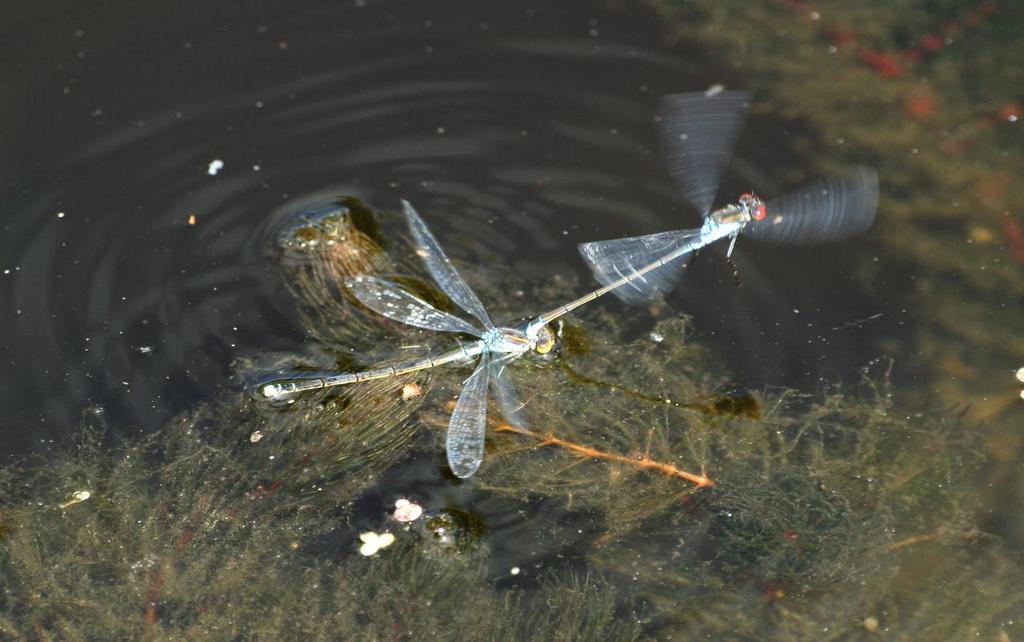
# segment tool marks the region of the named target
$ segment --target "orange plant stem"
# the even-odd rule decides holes
[[[529,437],[538,441],[543,445],[551,445],[564,448],[583,457],[595,458],[627,464],[638,468],[656,471],[666,475],[687,480],[699,487],[710,487],[715,484],[710,478],[682,470],[671,464],[655,461],[646,456],[639,459],[607,452],[561,439],[550,434],[543,435],[527,430],[508,425],[499,425],[497,431],[510,432]]]
[[[932,534],[925,534],[909,537],[905,539],[887,546],[885,550],[888,552],[892,552],[899,549],[919,543],[931,541],[937,538],[933,532]]]

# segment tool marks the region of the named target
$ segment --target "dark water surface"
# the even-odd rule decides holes
[[[104,406],[113,424],[129,431],[155,429],[172,414],[224,386],[235,356],[293,348],[302,341],[273,253],[273,235],[304,205],[347,194],[386,210],[405,197],[415,203],[453,254],[466,262],[491,261],[536,279],[563,272],[591,284],[574,249],[581,241],[695,226],[698,218],[681,203],[656,154],[652,116],[657,96],[722,83],[741,86],[734,74],[684,46],[668,47],[666,28],[644,9],[588,3],[305,3],[267,3],[257,5],[77,8],[45,15],[27,4],[6,26],[11,35],[4,128],[2,269],[2,322],[4,438],[8,445],[69,433],[87,403]],[[831,329],[890,308],[859,294],[848,277],[845,257],[871,252],[871,238],[840,248],[792,252],[740,244],[744,288],[736,289],[718,250],[704,260],[672,303],[698,316],[698,333],[711,336],[751,385],[806,383],[823,372],[833,379],[875,356],[866,333],[893,331],[892,316],[865,329]],[[784,158],[801,167],[814,164],[787,149],[787,132],[768,116],[754,116],[746,126],[721,198],[754,187],[769,195],[785,188],[776,166]],[[206,170],[215,159],[225,164],[215,177]]]

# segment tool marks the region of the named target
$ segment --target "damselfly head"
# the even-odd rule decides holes
[[[751,193],[744,193],[739,198],[738,203],[741,209],[753,220],[760,221],[765,219],[767,212],[763,201]]]
[[[534,350],[539,354],[544,355],[550,353],[555,346],[555,337],[547,327],[543,326],[538,331],[534,340]]]

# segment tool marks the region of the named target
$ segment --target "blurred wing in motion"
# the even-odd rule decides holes
[[[662,151],[669,173],[687,200],[705,218],[711,211],[722,174],[731,157],[734,144],[750,103],[751,95],[743,91],[724,91],[713,93],[709,91],[668,95],[660,100],[657,113]]]
[[[464,333],[480,337],[482,332],[464,320],[437,309],[428,303],[409,293],[393,282],[371,276],[360,276],[345,278],[345,285],[360,303],[381,315],[395,321],[421,328],[438,331]]]
[[[446,440],[446,448],[448,463],[454,474],[460,478],[468,478],[476,472],[482,462],[484,451],[488,383],[490,372],[490,355],[485,352],[482,356],[478,366],[466,381],[460,394],[449,423]]]
[[[877,172],[872,168],[858,167],[850,174],[823,178],[801,187],[788,194],[766,203],[766,217],[760,221],[751,221],[744,229],[744,235],[761,241],[792,244],[812,244],[844,239],[864,232],[871,227],[877,211],[879,189]]]
[[[495,327],[479,299],[458,273],[424,222],[409,202],[402,200],[403,207],[410,231],[417,245],[417,251],[437,285],[460,307],[478,319],[487,330]]]
[[[632,274],[662,258],[699,234],[700,230],[682,230],[658,233],[644,236],[624,238],[579,244],[579,250],[584,259],[590,266],[598,282],[607,285]],[[677,257],[666,264],[637,277],[612,291],[617,296],[628,304],[635,305],[648,301],[659,292],[667,292],[675,287],[686,264],[685,257]]]

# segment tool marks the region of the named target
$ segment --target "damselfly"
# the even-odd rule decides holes
[[[866,231],[874,221],[878,199],[878,177],[874,169],[859,166],[848,174],[819,179],[767,203],[751,193],[742,194],[736,202],[711,211],[721,176],[730,158],[732,148],[749,105],[751,94],[741,91],[713,91],[668,95],[660,100],[658,119],[662,148],[669,172],[685,198],[704,218],[702,227],[582,244],[578,248],[603,287],[562,307],[568,311],[611,290],[628,303],[640,303],[660,291],[668,291],[675,285],[686,263],[677,259],[721,239],[730,238],[729,257],[739,236],[780,244],[811,244],[843,239]],[[557,317],[563,310],[552,311]]]
[[[479,321],[478,326],[438,309],[390,281],[372,276],[347,277],[345,286],[361,304],[390,319],[420,328],[474,336],[477,340],[441,354],[360,372],[323,373],[267,377],[255,388],[259,397],[279,400],[301,392],[402,375],[455,362],[467,362],[479,357],[474,371],[464,383],[449,424],[446,440],[447,458],[453,473],[462,478],[471,476],[482,463],[489,387],[494,387],[500,409],[508,423],[525,428],[526,422],[511,381],[503,376],[505,364],[531,351],[550,352],[555,340],[546,326],[568,312],[611,291],[631,302],[645,299],[656,291],[670,289],[683,266],[678,258],[722,238],[731,237],[734,243],[740,232],[768,241],[804,243],[843,238],[867,229],[874,218],[877,200],[877,178],[873,170],[861,168],[850,176],[821,180],[767,205],[749,193],[741,196],[738,203],[710,212],[718,183],[749,102],[749,95],[741,91],[712,94],[682,94],[663,98],[661,122],[665,152],[671,173],[687,198],[706,217],[702,228],[585,244],[580,248],[603,286],[571,302],[544,313],[518,327],[496,327],[480,301],[456,270],[414,208],[403,200],[404,213],[419,254],[436,283],[452,301]]]
[[[469,335],[477,339],[438,355],[412,360],[391,366],[353,373],[323,373],[267,378],[255,387],[259,397],[271,400],[285,398],[296,393],[406,374],[455,362],[465,362],[478,358],[475,370],[465,381],[449,423],[446,439],[447,460],[454,474],[463,478],[469,477],[479,468],[483,457],[488,391],[489,385],[494,388],[501,411],[508,422],[522,428],[527,427],[513,385],[503,373],[508,362],[530,351],[544,353],[552,350],[554,339],[544,324],[526,324],[518,328],[496,327],[479,299],[451,263],[435,238],[410,203],[403,201],[404,213],[419,255],[436,283],[453,302],[476,319],[477,325],[438,309],[388,280],[368,275],[347,277],[345,286],[360,303],[385,317],[408,325],[431,330]]]

